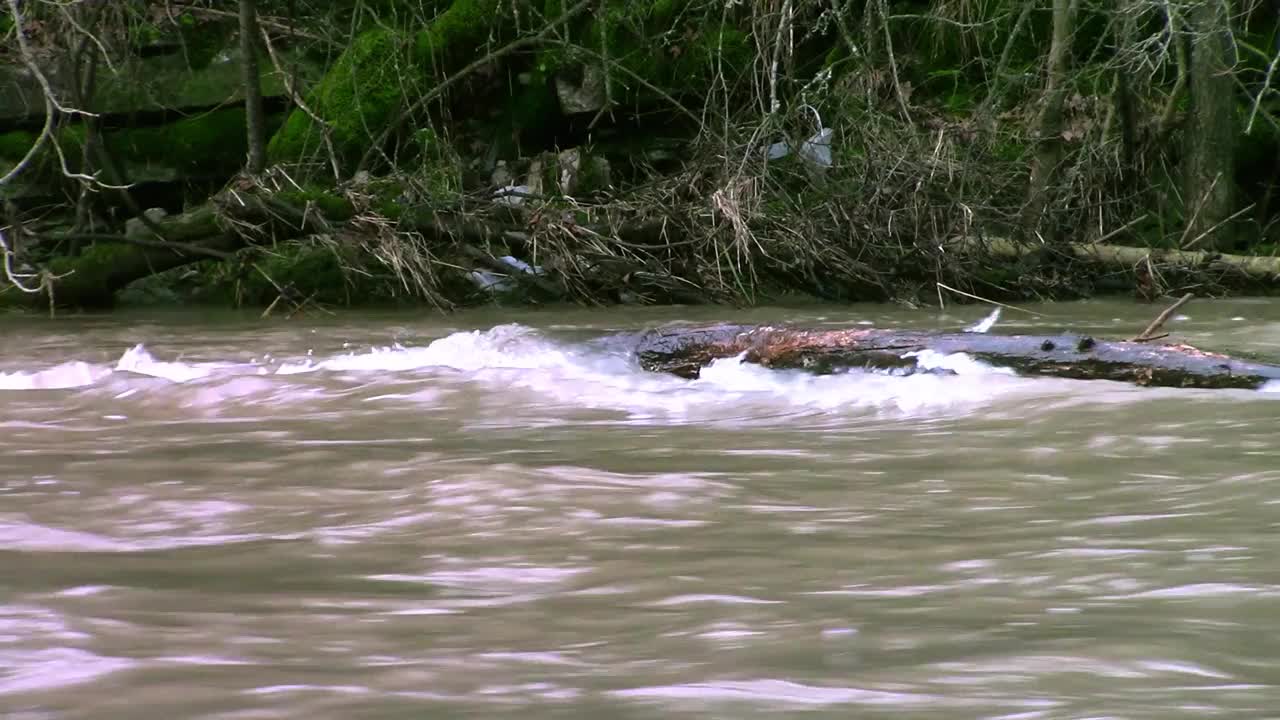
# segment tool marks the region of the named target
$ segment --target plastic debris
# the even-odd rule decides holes
[[[800,157],[809,163],[820,168],[830,168],[834,162],[831,148],[833,133],[832,128],[823,128],[811,136],[800,145],[799,152]],[[789,143],[784,140],[769,145],[766,150],[766,156],[768,160],[777,160],[787,157],[792,151]]]
[[[494,202],[514,206],[522,205],[525,199],[523,196],[533,194],[529,185],[507,185],[494,192]]]
[[[468,277],[479,289],[497,293],[509,292],[515,289],[516,283],[513,277],[514,274],[523,274],[542,275],[545,271],[541,266],[533,266],[517,258],[508,255],[497,258],[499,262],[513,269],[513,273],[509,275],[493,271],[477,269],[468,273]]]
[[[832,128],[822,128],[819,132],[813,135],[802,144],[799,152],[801,157],[813,164],[823,168],[830,168],[833,162],[831,145],[833,133]]]

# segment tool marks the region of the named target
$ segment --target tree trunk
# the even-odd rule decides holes
[[[742,356],[744,361],[778,369],[803,369],[818,373],[832,373],[850,369],[920,370],[919,353],[928,350],[946,354],[961,353],[1028,375],[1080,379],[1100,379],[1129,382],[1146,386],[1255,389],[1280,377],[1280,366],[1243,361],[1183,345],[1156,345],[1127,341],[1106,341],[1083,335],[1005,336],[974,333],[933,333],[920,331],[875,329],[815,330],[782,327],[721,325],[709,327],[674,327],[655,330],[641,336],[636,351],[641,366],[648,370],[697,378],[700,369],[714,360]]]
[[[247,142],[248,152],[246,168],[250,174],[259,174],[265,169],[266,157],[265,119],[258,59],[258,40],[259,26],[257,15],[256,0],[239,0],[239,31],[242,60],[243,90],[245,98]]]
[[[1183,248],[1198,246],[1216,249],[1228,249],[1232,246],[1231,235],[1226,225],[1235,208],[1234,146],[1235,134],[1234,80],[1229,61],[1231,49],[1230,20],[1226,0],[1201,0],[1191,5],[1190,28],[1192,39],[1189,76],[1191,107],[1185,134],[1184,198],[1187,223],[1183,238]]]
[[[1116,272],[1133,272],[1149,262],[1157,268],[1170,268],[1184,271],[1211,270],[1219,276],[1234,273],[1253,282],[1275,288],[1280,279],[1280,257],[1235,255],[1201,251],[1183,251],[1092,243],[1060,243],[1052,247],[1052,251],[1080,261],[1096,263]],[[987,238],[983,240],[969,239],[956,241],[954,248],[964,252],[984,253],[1001,260],[1016,260],[1042,252],[1044,248],[1037,244],[1023,244],[1004,238]]]
[[[1074,21],[1080,0],[1053,0],[1053,26],[1051,44],[1046,66],[1046,83],[1042,99],[1042,104],[1036,125],[1036,151],[1032,160],[1028,200],[1023,212],[1023,227],[1029,238],[1039,232],[1046,241],[1054,241],[1052,224],[1041,228],[1043,216],[1049,201],[1050,187],[1062,158],[1063,107],[1067,88],[1067,78]]]

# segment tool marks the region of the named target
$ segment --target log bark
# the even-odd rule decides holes
[[[1174,267],[1187,270],[1215,268],[1233,271],[1258,282],[1270,284],[1280,279],[1280,257],[1239,255],[1204,251],[1193,251],[1135,247],[1094,243],[1057,243],[1050,246],[1028,243],[1024,244],[1005,238],[980,239],[956,239],[951,245],[960,251],[985,253],[995,258],[1016,259],[1037,253],[1046,247],[1081,261],[1093,262],[1120,270],[1133,270],[1148,260],[1156,266]]]
[[[1280,366],[1251,362],[1179,344],[1159,345],[1126,341],[1111,341],[1078,334],[1042,335],[997,335],[973,333],[938,333],[910,330],[874,329],[817,330],[787,327],[721,325],[702,327],[669,327],[649,331],[640,337],[635,353],[643,369],[693,378],[713,360],[742,356],[743,361],[778,369],[802,369],[823,375],[854,369],[921,371],[918,354],[926,350],[945,354],[962,353],[1024,375],[1127,382],[1145,386],[1257,389],[1271,380],[1280,380]]]

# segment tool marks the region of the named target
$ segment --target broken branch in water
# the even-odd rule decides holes
[[[1194,298],[1194,294],[1186,294],[1172,305],[1159,314],[1143,331],[1134,337],[1130,338],[1129,342],[1143,343],[1167,337],[1168,333],[1158,335],[1154,334],[1167,322],[1174,312]]]

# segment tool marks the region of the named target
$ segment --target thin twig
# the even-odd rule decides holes
[[[1149,217],[1149,213],[1145,213],[1123,225],[1108,232],[1097,239],[1093,244],[1101,244],[1127,230],[1137,224],[1145,220]]]
[[[1193,248],[1206,238],[1228,223],[1233,221],[1242,215],[1253,210],[1255,205],[1251,203],[1250,204],[1238,210],[1231,215],[1202,232],[1202,233],[1185,244],[1182,249],[1188,249]]]
[[[1005,304],[975,295],[949,286],[938,281],[936,285],[941,288],[960,295],[1001,307],[1032,315],[1038,317],[1044,317],[1044,315],[1036,312],[1010,305]]]
[[[1188,293],[1162,312],[1140,333],[1129,340],[1131,342],[1148,342],[1168,335],[1156,336],[1152,335],[1156,332],[1167,322],[1174,312],[1194,298],[1194,294]]]

